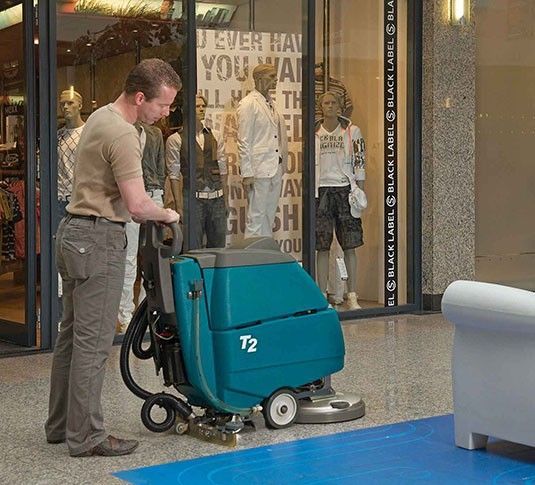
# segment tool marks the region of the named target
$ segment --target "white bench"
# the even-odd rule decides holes
[[[449,286],[443,296],[442,309],[444,316],[455,325],[455,332],[452,361],[455,432],[455,441],[457,446],[468,449],[485,448],[489,436],[535,447],[535,294],[529,291],[493,284],[468,281],[456,281]]]

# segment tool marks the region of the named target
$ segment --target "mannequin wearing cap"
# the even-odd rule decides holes
[[[333,232],[336,231],[336,237],[343,251],[345,265],[347,272],[347,293],[345,299],[345,309],[351,310],[360,309],[357,298],[357,261],[356,248],[363,245],[363,234],[361,212],[367,204],[363,188],[365,177],[365,159],[364,142],[360,129],[347,118],[339,115],[341,111],[341,101],[337,94],[328,91],[317,99],[323,116],[316,123],[316,238],[318,284],[322,292],[326,295],[329,273],[329,253],[333,239]]]
[[[59,100],[60,109],[64,117],[65,125],[57,131],[58,177],[58,202],[60,215],[62,218],[65,214],[65,208],[69,201],[71,194],[74,175],[75,152],[83,129],[84,123],[81,117],[82,101],[82,96],[72,88],[61,92]]]
[[[245,237],[264,236],[272,237],[272,229],[281,189],[282,177],[287,168],[288,150],[287,128],[284,119],[277,109],[269,93],[277,87],[277,72],[272,64],[262,64],[255,67],[252,74],[256,88],[240,101],[237,111],[238,125],[238,147],[240,172],[248,203]]]

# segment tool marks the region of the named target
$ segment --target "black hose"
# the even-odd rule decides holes
[[[148,429],[154,431],[150,426],[150,409],[156,404],[164,408],[167,414],[166,422],[170,419],[174,422],[174,411],[178,412],[185,421],[193,414],[192,408],[183,400],[178,397],[164,393],[158,393],[154,394],[140,387],[133,378],[130,370],[129,359],[131,350],[137,358],[146,359],[153,356],[153,346],[154,344],[151,338],[151,346],[145,350],[142,349],[142,343],[148,326],[147,301],[145,298],[140,304],[134,313],[131,321],[124,336],[120,353],[120,369],[123,380],[128,389],[134,394],[145,401],[142,412],[142,420]],[[158,429],[157,431],[162,431],[168,429],[168,423],[162,427],[166,429]],[[162,426],[154,422],[153,427]],[[144,356],[138,358],[138,353]]]
[[[147,301],[144,299],[134,313],[131,321],[124,336],[120,353],[120,367],[121,375],[125,384],[130,391],[141,399],[147,399],[152,393],[140,387],[134,380],[131,373],[129,363],[130,351],[134,349],[138,350],[144,355],[150,354],[148,358],[152,357],[152,344],[146,352],[141,349],[141,343],[145,334],[148,325],[147,306]]]
[[[149,348],[143,349],[143,342],[148,329],[149,321],[147,310],[148,305],[145,297],[138,307],[139,314],[139,322],[136,321],[136,324],[133,329],[132,352],[139,360],[147,360],[153,357],[154,353],[154,343],[151,337]],[[135,314],[131,322],[133,322],[136,316]]]

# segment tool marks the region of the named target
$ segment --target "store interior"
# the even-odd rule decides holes
[[[333,13],[325,24],[326,1],[317,0],[317,39],[316,62],[327,61],[328,75],[345,85],[353,104],[352,122],[359,126],[366,142],[367,172],[365,187],[369,205],[363,216],[364,245],[357,249],[358,296],[361,307],[379,309],[383,306],[384,266],[384,214],[383,67],[382,6],[370,0],[341,0],[343,8],[330,9]],[[57,97],[65,89],[75,89],[84,99],[81,115],[84,120],[96,109],[114,100],[121,91],[125,75],[137,61],[150,57],[160,57],[181,68],[183,43],[181,2],[162,2],[172,4],[166,13],[159,10],[161,2],[147,2],[144,11],[129,11],[121,1],[101,1],[97,10],[84,9],[84,2],[73,0],[57,1]],[[233,1],[220,4],[197,1],[198,36],[204,31],[211,35],[218,31],[231,40],[233,33],[240,33],[242,39],[254,32],[272,40],[274,34],[288,34],[286,45],[264,55],[279,64],[282,78],[286,56],[297,74],[286,84],[294,99],[300,100],[302,87],[301,70],[302,1],[279,1],[281,9],[273,8],[274,1],[256,0],[253,6]],[[11,6],[0,13],[0,41],[10,48],[1,51],[0,100],[0,190],[9,183],[10,201],[16,192],[24,203],[24,179],[26,171],[24,133],[24,66],[22,18]],[[289,123],[291,171],[286,176],[284,206],[281,198],[279,228],[273,235],[283,250],[302,260],[302,224],[292,213],[301,213],[302,179],[302,106],[298,100],[285,115]],[[398,80],[399,232],[398,254],[399,276],[398,288],[399,304],[407,303],[407,231],[406,116],[406,2],[400,3]],[[3,249],[0,261],[0,321],[26,325],[26,304],[24,238],[25,230],[24,219],[16,221],[12,216],[11,224],[17,227],[16,256],[10,256]],[[223,100],[224,109],[209,104],[206,117],[220,121],[225,114],[229,120],[225,137],[229,153],[229,183],[236,194],[235,214],[243,214],[244,200],[235,155],[236,136],[232,128],[236,106]],[[340,250],[335,237],[331,253],[329,292],[343,294],[345,289],[335,262]],[[241,73],[234,73],[235,79],[222,79],[220,88],[207,82],[207,69],[200,57],[202,53],[198,48],[198,90],[210,94],[239,77]],[[252,47],[225,42],[211,46],[240,63],[246,58],[242,51]],[[242,236],[240,217],[229,215],[227,243]],[[158,124],[165,137],[177,129],[176,114]],[[64,119],[57,103],[58,128],[62,128]],[[285,93],[277,93],[277,102],[281,104]],[[322,41],[326,28],[329,40],[327,45]],[[343,302],[335,307],[340,311],[346,310]],[[256,59],[250,51],[248,60],[253,64]],[[33,262],[38,274],[39,256]],[[293,14],[281,15],[282,7]],[[39,285],[37,285],[37,309],[39,305]],[[9,246],[3,236],[2,248]],[[326,47],[328,55],[322,56]]]

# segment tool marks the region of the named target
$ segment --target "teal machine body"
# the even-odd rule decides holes
[[[175,260],[171,266],[176,315],[185,371],[188,383],[179,387],[192,404],[219,408],[223,402],[229,408],[249,408],[260,403],[280,388],[295,388],[340,370],[344,364],[344,342],[340,324],[336,311],[330,308],[314,281],[292,257],[277,250],[255,249],[195,250]]]
[[[338,314],[329,305],[313,280],[294,258],[281,252],[273,238],[255,238],[244,240],[230,248],[196,250],[180,255],[182,237],[179,225],[170,226],[173,232],[172,247],[163,244],[163,228],[148,222],[141,237],[143,276],[147,297],[138,307],[123,339],[120,359],[121,373],[126,386],[144,401],[140,417],[149,431],[162,432],[174,426],[180,434],[187,430],[200,438],[219,437],[221,442],[229,443],[229,438],[252,421],[252,417],[261,411],[267,427],[283,428],[295,423],[328,423],[356,419],[364,415],[365,407],[359,396],[334,391],[329,377],[344,367],[344,341]],[[130,354],[141,360],[153,359],[157,375],[162,375],[165,387],[176,389],[178,396],[165,392],[153,393],[136,383],[130,368]],[[152,414],[153,407],[164,408],[164,420],[155,420]],[[196,408],[201,408],[204,414],[197,414]]]

